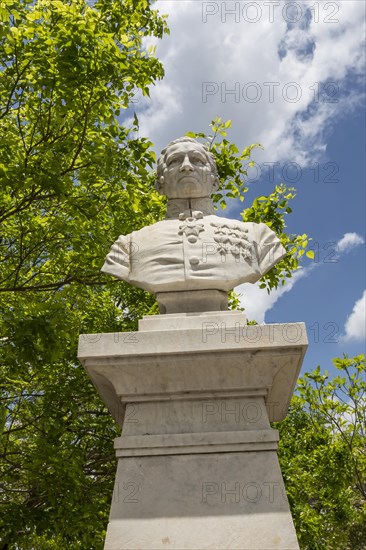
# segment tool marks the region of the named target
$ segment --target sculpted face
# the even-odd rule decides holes
[[[180,142],[169,147],[166,152],[162,174],[160,181],[162,191],[169,199],[176,198],[180,198],[184,199],[193,198],[209,197],[216,187],[215,180],[215,174],[213,174],[205,149],[198,143],[186,142]]]

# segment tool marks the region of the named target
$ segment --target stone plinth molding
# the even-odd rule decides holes
[[[80,335],[79,358],[112,415],[122,428],[122,434],[115,442],[118,465],[105,550],[174,548],[185,549],[296,550],[298,546],[277,458],[278,432],[270,428],[270,422],[285,418],[307,346],[306,328],[303,323],[263,325],[247,325],[244,313],[215,311],[202,314],[170,314],[143,318],[136,333]]]

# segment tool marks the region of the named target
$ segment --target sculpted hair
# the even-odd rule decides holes
[[[163,170],[165,161],[166,154],[169,148],[174,145],[179,143],[186,142],[190,142],[200,146],[204,149],[207,159],[210,165],[211,170],[215,177],[215,182],[218,187],[219,181],[216,162],[213,154],[208,150],[207,146],[188,136],[183,137],[179,138],[172,141],[162,150],[157,162],[157,176],[155,184],[156,189],[160,192],[162,186],[160,182],[160,178],[163,174]]]

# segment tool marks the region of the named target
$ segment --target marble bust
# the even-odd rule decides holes
[[[156,295],[161,313],[208,311],[227,309],[227,291],[244,282],[254,283],[285,256],[286,252],[275,233],[266,225],[240,221],[217,216],[210,195],[218,189],[219,182],[214,157],[203,145],[191,138],[183,137],[169,143],[158,158],[156,189],[168,198],[166,219],[126,235],[121,235],[113,245],[101,270]]]

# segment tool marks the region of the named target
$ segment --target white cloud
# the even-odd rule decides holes
[[[255,320],[260,324],[265,322],[265,313],[270,310],[282,295],[291,290],[298,280],[308,275],[310,271],[314,268],[315,264],[313,264],[305,268],[301,268],[293,274],[293,277],[286,282],[286,285],[273,290],[268,294],[265,289],[260,289],[258,282],[253,284],[245,283],[235,288],[235,291],[240,295],[241,293],[240,300],[241,306],[245,308],[245,313],[249,321],[250,320]]]
[[[182,115],[182,108],[181,93],[179,89],[162,81],[159,84],[159,94],[155,97],[153,102],[142,101],[142,97],[138,99],[143,103],[144,107],[142,115],[139,115],[140,123],[140,128],[148,122],[148,126],[143,128],[143,132],[140,132],[143,136],[151,138],[155,128],[165,127],[169,125],[169,121]],[[141,125],[141,120],[145,122]]]
[[[313,163],[325,152],[327,130],[339,116],[344,116],[362,100],[361,86],[348,88],[350,74],[359,78],[363,73],[363,42],[365,30],[363,1],[351,0],[336,3],[341,7],[337,13],[322,3],[305,0],[297,3],[302,16],[298,23],[289,26],[282,14],[287,12],[287,19],[297,17],[290,9],[284,13],[284,2],[274,10],[274,20],[270,22],[269,7],[261,3],[256,22],[249,22],[257,17],[253,9],[243,13],[245,3],[226,2],[170,1],[162,0],[155,5],[161,12],[169,14],[168,24],[172,33],[157,44],[157,55],[165,67],[165,79],[151,89],[151,102],[138,105],[141,134],[148,136],[155,144],[157,153],[168,142],[189,130],[208,131],[208,124],[216,115],[233,119],[233,127],[229,137],[241,147],[259,141],[265,146],[266,161],[295,161],[302,165]],[[306,8],[317,6],[317,23]],[[224,12],[238,5],[241,11],[235,15]],[[257,92],[258,100],[252,101]],[[324,88],[327,82],[330,88]]]
[[[338,252],[340,253],[347,252],[353,248],[354,248],[364,243],[364,241],[363,237],[354,232],[352,233],[347,233],[339,240],[337,244]]]
[[[291,291],[295,284],[301,279],[308,275],[315,268],[325,264],[317,263],[313,263],[293,273],[293,277],[287,281],[285,286],[273,290],[268,294],[266,290],[259,288],[259,283],[252,284],[245,283],[235,288],[236,293],[241,294],[240,300],[241,306],[245,308],[247,316],[249,320],[255,320],[259,323],[264,323],[266,314],[285,293]],[[364,239],[356,233],[345,233],[343,237],[337,242],[337,248],[339,255],[345,254],[355,247],[364,243]],[[361,304],[358,308],[358,316],[361,316]],[[358,325],[362,328],[366,323]],[[355,306],[362,301],[362,298]],[[353,328],[353,319],[351,322]],[[353,314],[352,312],[350,320]]]
[[[345,341],[365,341],[366,337],[366,289],[361,298],[355,302],[352,312],[348,317],[345,324],[345,333],[341,340]]]

